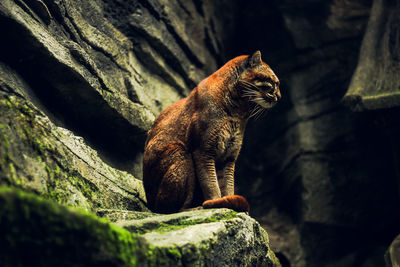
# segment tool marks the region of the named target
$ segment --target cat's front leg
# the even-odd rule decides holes
[[[221,196],[223,197],[225,196],[234,195],[234,176],[235,162],[231,161],[226,163],[222,171],[222,177],[219,178],[219,185],[221,192]]]
[[[209,200],[221,198],[221,192],[219,186],[216,172],[215,161],[213,157],[202,151],[193,151],[193,157],[195,165],[197,177],[201,188],[203,193],[204,200]]]
[[[250,207],[246,199],[242,196],[238,195],[234,195],[234,173],[235,163],[236,162],[232,161],[227,162],[222,171],[222,176],[218,180],[221,192],[222,197],[217,199],[213,199],[204,201],[202,205],[205,208],[229,208],[241,212],[249,212]]]

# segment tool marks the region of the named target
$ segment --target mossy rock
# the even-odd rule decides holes
[[[173,266],[281,266],[269,246],[268,234],[254,219],[243,213],[238,213],[228,209],[208,209],[206,210],[195,210],[165,215],[150,213],[146,213],[147,218],[140,216],[143,212],[125,211],[119,212],[115,210],[107,211],[101,211],[102,216],[112,219],[118,225],[144,238],[152,248],[165,257],[175,262]]]
[[[0,250],[0,261],[3,266],[280,266],[279,262],[269,247],[267,234],[255,221],[245,214],[239,214],[227,209],[211,210],[201,210],[168,215],[150,214],[150,218],[124,221],[118,221],[116,226],[107,220],[81,210],[68,208],[32,194],[18,190],[2,187],[0,191],[0,227],[1,231]],[[133,230],[141,234],[132,233],[125,229],[132,229],[132,224],[143,225],[143,231]],[[153,227],[149,227],[151,221],[155,222]],[[145,212],[141,215],[148,216],[149,212]],[[114,216],[119,212],[113,209]],[[103,216],[108,212],[103,211]],[[144,216],[134,216],[139,218]]]
[[[106,221],[88,213],[76,210],[72,210],[41,198],[35,195],[2,187],[0,191],[0,221],[1,237],[0,261],[3,266],[134,266],[145,260],[147,247],[143,239],[111,224]]]
[[[0,111],[2,115],[0,119],[0,184],[6,185],[33,192],[58,203],[93,211],[98,208],[113,208],[144,211],[148,209],[145,206],[145,195],[142,182],[126,172],[118,170],[103,162],[96,150],[87,145],[85,140],[81,137],[77,136],[71,131],[56,125],[31,100],[29,93],[31,89],[18,73],[8,66],[0,62]]]

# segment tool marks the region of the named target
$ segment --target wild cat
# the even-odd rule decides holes
[[[252,56],[240,56],[231,60],[210,76],[204,80],[193,90],[189,96],[176,102],[164,110],[156,119],[152,127],[148,132],[143,161],[144,173],[143,180],[149,207],[153,211],[161,213],[171,213],[200,206],[204,208],[219,208],[224,207],[233,209],[237,211],[249,211],[249,206],[247,201],[244,197],[234,194],[234,169],[242,144],[245,128],[249,118],[253,114],[265,109],[271,108],[278,102],[281,97],[278,78],[267,64],[262,61],[261,54],[258,50]]]

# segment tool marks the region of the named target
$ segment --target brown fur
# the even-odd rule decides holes
[[[221,198],[210,200],[204,201],[202,205],[205,208],[230,208],[240,212],[249,212],[250,207],[247,201],[243,196],[237,195],[232,195],[228,196],[225,196]]]
[[[258,51],[251,56],[242,56],[234,58],[194,88],[189,96],[176,102],[163,111],[156,119],[148,133],[143,160],[144,174],[143,180],[149,207],[153,211],[163,213],[169,213],[191,208],[201,205],[205,208],[216,208],[225,207],[240,211],[248,211],[249,207],[245,198],[234,195],[234,168],[241,147],[246,124],[254,107],[263,109],[271,107],[280,99],[279,80],[270,68],[261,59],[261,55]]]

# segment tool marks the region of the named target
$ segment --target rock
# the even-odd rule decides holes
[[[103,266],[209,266],[281,266],[269,246],[268,235],[255,220],[248,216],[227,210],[203,210],[167,215],[153,214],[147,208],[141,178],[141,162],[145,135],[156,115],[172,103],[188,94],[192,88],[206,76],[215,71],[222,58],[222,39],[226,39],[224,21],[216,15],[223,12],[210,1],[185,2],[180,0],[170,1],[119,1],[97,0],[88,2],[73,0],[47,1],[16,1],[6,0],[0,2],[0,28],[2,35],[0,46],[0,183],[3,187],[0,191],[0,230],[3,237],[0,246],[0,262],[6,266],[35,264],[43,266],[65,265],[76,266],[98,265]],[[87,213],[89,211],[110,219],[114,224]],[[232,19],[232,14],[225,14],[224,18]],[[27,251],[21,258],[21,250]]]
[[[102,211],[102,216],[118,219],[115,226],[104,219],[100,219],[90,214],[70,209],[42,199],[34,195],[4,188],[0,189],[0,230],[2,234],[0,256],[3,266],[29,265],[52,266],[56,265],[81,266],[103,266],[107,265],[120,266],[281,266],[273,253],[269,248],[268,236],[258,223],[248,216],[225,209],[192,211],[169,215],[164,215],[135,212]],[[120,226],[132,231],[123,230]],[[22,249],[25,254],[21,256]]]
[[[168,254],[175,256],[177,261],[176,266],[281,266],[269,246],[268,235],[255,220],[243,213],[239,213],[226,209],[212,209],[205,210],[190,211],[167,215],[149,214],[144,218],[142,212],[121,212],[116,211],[102,212],[102,216],[113,219],[115,224],[141,236],[153,247]]]
[[[276,1],[142,0],[138,1],[110,0],[79,1],[75,0],[40,0],[22,1],[2,0],[0,6],[0,183],[34,193],[55,202],[92,211],[134,231],[143,227],[140,242],[157,244],[162,236],[152,225],[155,217],[164,229],[176,226],[166,217],[148,212],[141,183],[143,147],[146,132],[157,115],[170,104],[187,95],[194,86],[226,61],[236,56],[262,50],[263,58],[280,77],[283,101],[263,119],[249,122],[236,174],[237,192],[249,199],[252,214],[271,235],[271,245],[283,262],[295,267],[314,266],[383,266],[382,250],[398,231],[399,180],[399,122],[393,108],[382,111],[354,113],[342,105],[341,98],[348,92],[344,102],[357,109],[389,108],[396,105],[394,72],[381,70],[397,64],[395,44],[398,28],[395,8],[387,8],[395,2],[376,0],[372,9],[370,0],[296,1],[288,0]],[[246,229],[254,222],[243,214],[231,219],[206,223],[224,232],[229,221],[236,228],[239,220]],[[179,259],[181,263],[192,260],[189,254],[176,254],[176,243],[159,250],[159,260]],[[197,225],[186,225],[164,235],[169,235],[197,229]],[[379,70],[379,77],[371,76],[370,60]],[[193,259],[210,259],[194,250]],[[215,242],[217,251],[222,251],[221,244]],[[384,38],[368,38],[380,33]],[[257,256],[244,256],[246,261],[253,257],[262,260]],[[265,245],[255,245],[258,252]]]
[[[400,84],[398,77],[398,70],[400,66],[399,39],[400,24],[398,6],[395,2],[379,0],[375,0],[373,5],[371,14],[361,47],[358,64],[347,92],[342,100],[351,108],[358,111],[365,110],[389,108],[399,106],[400,100],[400,94],[398,91]]]
[[[101,158],[102,163],[92,167],[105,169],[109,166],[132,173],[136,178],[141,179],[142,173],[141,161],[146,132],[159,112],[183,96],[187,95],[191,88],[205,76],[205,70],[215,70],[215,61],[203,40],[204,32],[197,39],[191,38],[193,32],[199,31],[203,32],[207,29],[205,19],[197,13],[195,6],[188,4],[181,5],[177,3],[172,10],[150,1],[142,8],[142,12],[151,23],[137,25],[143,31],[149,27],[153,31],[143,37],[132,35],[133,29],[121,32],[129,23],[137,14],[133,5],[122,6],[103,1],[85,2],[70,0],[52,2],[40,1],[13,1],[5,0],[0,5],[0,27],[4,41],[0,43],[0,60],[2,89],[7,100],[4,105],[14,100],[20,105],[25,105],[34,112],[42,112],[39,117],[48,117],[52,123],[42,123],[40,129],[52,134],[59,133],[66,139],[77,139],[73,136],[82,136],[88,146],[74,150],[81,158],[86,153],[99,155],[96,161]],[[28,150],[24,154],[25,160],[18,156],[19,164],[35,165],[24,174],[44,177],[47,173],[42,165],[30,164],[31,159],[36,159],[36,152]],[[190,29],[181,28],[175,32],[170,28],[179,24],[177,20],[171,21],[171,17],[177,12],[182,13],[187,9],[191,11],[183,19],[192,25]],[[38,178],[33,183],[25,183],[25,189],[33,185],[33,190],[46,191],[49,187],[41,181],[45,178]],[[16,154],[20,155],[24,149],[21,138],[15,138],[10,141]],[[7,115],[10,110],[3,109],[5,116],[1,119],[16,123],[12,117],[20,115],[17,107],[16,112]],[[72,196],[86,208],[90,206],[75,190]],[[57,154],[53,157],[60,161],[69,162],[69,158]],[[163,13],[168,14],[168,18],[156,24],[157,18]],[[124,16],[113,19],[113,14],[124,11]],[[54,123],[70,131],[56,130]],[[161,37],[158,42],[160,46],[153,42],[158,33]],[[3,170],[9,177],[13,169],[8,168]],[[68,149],[76,140],[63,141],[69,144]],[[84,176],[88,179],[93,175],[87,172]],[[15,134],[7,127],[9,136]],[[31,129],[32,135],[40,134]],[[18,94],[16,98],[7,94]],[[89,147],[97,150],[88,152]],[[68,204],[76,200],[68,199]],[[37,108],[32,108],[31,101]]]
[[[400,265],[400,235],[393,240],[393,241],[385,254],[385,258],[386,264],[387,267],[399,267]]]
[[[145,137],[144,132],[149,129],[156,114],[186,94],[190,89],[179,75],[188,78],[190,72],[180,73],[176,63],[184,61],[184,53],[178,51],[174,61],[164,59],[151,49],[149,53],[154,52],[159,63],[148,69],[149,63],[143,64],[138,60],[138,53],[142,60],[146,53],[138,51],[135,55],[133,42],[109,22],[103,13],[101,1],[85,2],[70,0],[41,4],[49,12],[50,24],[44,23],[36,13],[37,8],[30,8],[21,1],[15,2],[6,0],[0,4],[0,25],[6,41],[1,43],[1,59],[21,75],[46,109],[48,113],[52,113],[57,121],[67,128],[77,132],[92,144],[111,165],[134,173],[135,177],[141,177],[140,159]],[[202,70],[186,66],[185,70],[194,73],[203,73],[196,77],[191,87],[205,76]],[[152,72],[155,68],[162,69],[167,75]],[[206,61],[203,66],[210,66]],[[143,48],[148,43],[143,42]]]
[[[171,7],[160,1],[144,1],[140,4],[121,1],[98,0],[87,2],[73,0],[51,1],[16,1],[5,0],[0,5],[0,28],[3,34],[0,46],[0,59],[21,75],[46,110],[46,114],[63,126],[85,138],[107,163],[119,169],[132,172],[137,178],[141,178],[141,160],[145,133],[150,127],[156,115],[168,106],[189,93],[192,88],[205,77],[216,69],[216,61],[221,62],[217,47],[224,32],[210,29],[214,27],[221,28],[222,21],[210,18],[201,11],[205,8],[211,12],[215,11],[212,3],[183,3],[177,0],[170,3]]]
[[[101,160],[96,151],[88,146],[81,137],[76,136],[67,129],[57,126],[29,100],[29,94],[32,90],[26,82],[12,69],[8,66],[0,63],[0,108],[2,116],[0,118],[0,145],[0,180],[1,184],[6,184],[32,191],[52,200],[70,206],[74,206],[89,210],[93,210],[100,207],[105,208],[123,208],[137,210],[148,210],[145,206],[145,197],[142,182],[129,174],[110,167]]]
[[[78,210],[73,210],[24,192],[12,190],[2,187],[0,191],[0,229],[2,237],[1,241],[0,258],[3,266],[53,266],[57,265],[66,266],[135,266],[148,260],[147,256],[148,246],[143,239],[111,224],[105,220],[101,220],[95,216]]]
[[[372,1],[281,1],[264,5],[280,13],[285,26],[281,26],[278,19],[270,33],[273,37],[289,35],[285,43],[264,37],[264,50],[272,49],[272,53],[279,56],[270,57],[274,61],[268,62],[281,80],[282,102],[263,119],[249,122],[241,154],[237,166],[236,178],[238,193],[247,197],[252,208],[251,213],[269,233],[273,250],[288,259],[291,266],[372,266],[384,265],[382,248],[386,240],[398,232],[400,217],[398,211],[399,206],[398,175],[394,154],[398,151],[398,123],[392,123],[393,134],[387,135],[387,128],[375,122],[383,119],[382,113],[353,113],[340,102],[346,92],[355,69],[362,60],[357,58],[370,11],[375,12],[371,6]],[[258,17],[266,11],[256,8],[248,20],[248,25],[255,25]],[[388,109],[385,118],[397,118],[398,112]],[[366,85],[371,75],[365,75]]]

